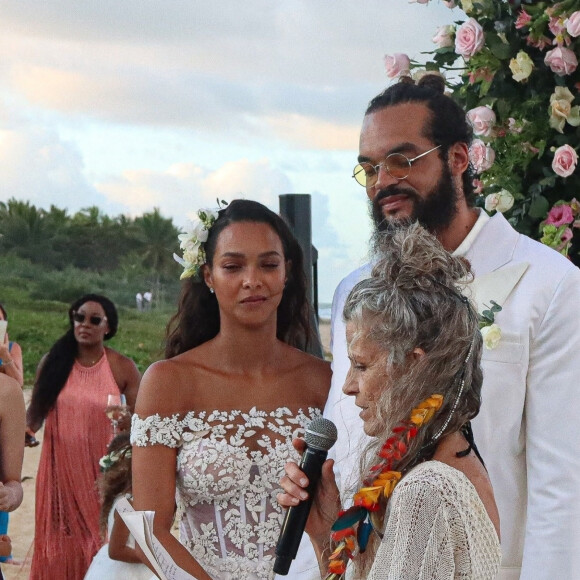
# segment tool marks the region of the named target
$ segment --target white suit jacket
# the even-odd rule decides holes
[[[489,471],[501,519],[502,569],[498,578],[505,580],[547,580],[580,578],[580,405],[577,398],[580,388],[580,270],[555,251],[516,232],[501,214],[497,214],[483,226],[467,253],[476,277],[474,295],[480,310],[493,299],[504,307],[494,318],[503,332],[498,348],[483,352],[484,381],[481,412],[473,422],[475,439]],[[333,378],[325,415],[336,423],[340,437],[334,447],[339,483],[345,501],[350,497],[357,482],[358,460],[365,436],[352,397],[343,396],[341,389],[349,367],[342,311],[346,297],[356,282],[370,275],[370,266],[366,265],[346,277],[336,290],[332,311]]]

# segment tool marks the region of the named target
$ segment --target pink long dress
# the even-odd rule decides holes
[[[94,556],[103,543],[99,533],[99,499],[95,484],[99,469],[98,461],[106,452],[107,446],[112,437],[112,426],[104,411],[108,394],[120,392],[105,354],[96,365],[89,367],[84,367],[75,362],[67,381],[59,395],[55,406],[46,416],[42,451],[37,476],[34,550],[30,580],[82,580]]]

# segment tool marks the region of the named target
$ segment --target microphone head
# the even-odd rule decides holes
[[[318,417],[311,421],[305,431],[305,442],[308,447],[324,451],[328,451],[337,440],[337,429],[333,422],[323,417]]]

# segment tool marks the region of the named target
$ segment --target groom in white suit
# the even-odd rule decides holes
[[[503,580],[547,580],[580,578],[580,336],[580,271],[559,253],[516,232],[500,213],[489,218],[486,213],[473,207],[473,189],[467,149],[473,136],[462,109],[438,88],[399,82],[371,101],[364,118],[360,139],[359,164],[355,169],[365,186],[377,229],[386,221],[410,217],[417,219],[436,236],[448,250],[469,259],[476,277],[471,293],[480,311],[493,300],[503,307],[495,316],[502,333],[497,348],[484,350],[482,364],[484,371],[483,402],[480,414],[473,422],[476,442],[489,470],[501,519],[502,567],[499,577]],[[348,366],[342,310],[347,295],[355,283],[370,274],[369,264],[345,277],[334,295],[332,319],[333,353],[333,381],[325,413],[338,427],[339,439],[334,448],[342,499],[347,504],[357,480],[362,424],[352,398],[341,393]]]

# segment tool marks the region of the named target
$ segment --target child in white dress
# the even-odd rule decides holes
[[[101,533],[106,534],[108,541],[95,556],[83,580],[150,580],[154,575],[138,558],[134,548],[134,541],[123,522],[115,511],[115,505],[120,499],[131,495],[131,446],[128,432],[122,432],[114,438],[109,446],[108,454],[100,460],[102,473],[97,482],[102,501],[101,516]]]

